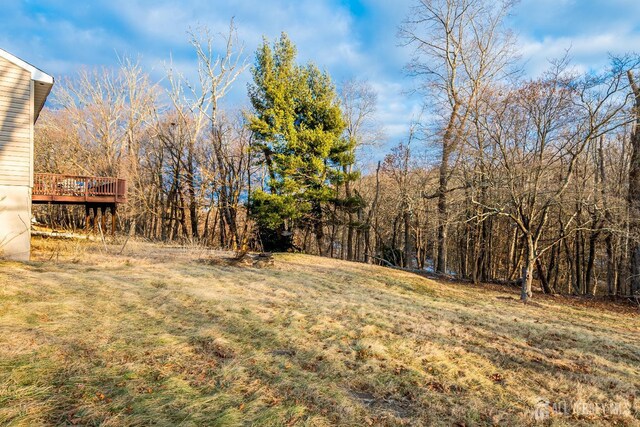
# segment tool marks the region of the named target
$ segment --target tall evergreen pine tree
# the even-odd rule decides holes
[[[264,250],[287,250],[293,246],[293,233],[297,229],[314,232],[320,254],[324,254],[323,234],[324,210],[326,204],[335,200],[336,195],[331,185],[338,185],[345,180],[344,165],[353,161],[351,142],[342,137],[345,125],[335,88],[329,75],[310,63],[303,65],[296,65],[296,48],[284,32],[272,48],[265,39],[257,51],[255,64],[252,69],[253,83],[249,85],[249,95],[254,110],[249,118],[249,125],[257,140],[256,146],[260,151],[269,176],[266,188],[253,193],[251,200],[251,212],[257,223]]]

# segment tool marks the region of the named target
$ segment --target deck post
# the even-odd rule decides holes
[[[111,218],[112,222],[111,227],[111,236],[115,236],[116,227],[117,221],[117,205],[115,204],[113,205],[112,205],[110,209],[111,211]]]
[[[101,212],[100,218],[101,224],[101,234],[103,234],[103,236],[106,232],[106,208],[107,207],[103,206],[100,208]]]
[[[93,233],[96,234],[97,234],[98,221],[98,209],[99,208],[95,207],[93,209],[94,216],[93,214]]]
[[[90,214],[90,209],[88,205],[85,205],[85,233],[88,234],[89,234],[90,228],[90,219],[91,221]]]

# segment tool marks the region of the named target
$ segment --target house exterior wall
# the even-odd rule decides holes
[[[30,256],[30,232],[31,210],[31,188],[27,186],[0,185],[0,257],[16,260],[28,261]]]
[[[33,174],[34,85],[29,72],[0,57],[0,256],[20,260],[29,260],[30,247],[31,193]]]

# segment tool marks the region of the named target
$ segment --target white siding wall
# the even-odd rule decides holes
[[[29,260],[30,254],[30,231],[31,209],[31,188],[27,186],[5,185],[0,185],[0,258],[6,258],[25,261]]]
[[[34,91],[30,73],[0,57],[0,256],[20,260],[28,260],[30,253],[30,234],[33,140],[33,95]]]
[[[33,115],[32,86],[30,73],[0,57],[0,185],[31,186],[32,150]]]

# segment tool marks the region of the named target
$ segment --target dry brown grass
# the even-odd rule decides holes
[[[173,248],[130,242],[119,256],[119,245],[105,247],[99,243],[34,239],[35,261],[28,263],[0,262],[0,424],[165,425],[525,425],[534,423],[532,412],[541,398],[586,409],[577,414],[553,414],[546,425],[639,425],[640,318],[635,313],[544,299],[525,307],[507,289],[438,283],[406,272],[302,255],[277,255],[275,266],[262,269],[232,266],[224,262],[201,262],[230,256],[196,248]],[[595,411],[596,406],[621,411]]]

